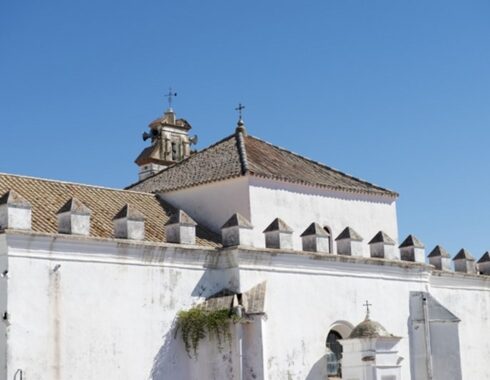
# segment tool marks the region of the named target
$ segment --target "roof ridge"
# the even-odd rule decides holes
[[[148,180],[157,176],[163,172],[167,171],[173,168],[181,165],[186,162],[187,162],[196,157],[200,154],[226,141],[236,136],[235,132],[210,145],[184,159],[181,161],[167,167],[161,170],[156,173],[136,182],[133,183],[124,188],[126,190],[130,188],[145,182]]]
[[[243,175],[247,174],[249,171],[248,160],[246,148],[244,138],[245,137],[242,132],[237,129],[235,133],[236,143],[240,160],[241,169]]]
[[[54,183],[79,186],[94,188],[104,190],[120,192],[128,192],[149,195],[154,195],[149,193],[135,190],[120,189],[102,186],[98,185],[86,184],[75,182],[60,180],[45,178],[31,176],[15,174],[0,172],[0,176],[5,176],[26,179]]]
[[[398,193],[392,190],[382,187],[378,185],[361,179],[352,175],[346,173],[334,168],[302,155],[277,145],[276,145],[252,135],[248,135],[247,137],[252,138],[256,140],[266,144],[272,147],[293,155],[301,159],[303,159],[321,167],[335,172],[341,175],[359,182],[375,187],[380,190],[392,193],[396,197],[400,196]]]

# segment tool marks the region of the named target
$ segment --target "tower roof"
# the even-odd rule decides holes
[[[383,196],[394,198],[399,195],[392,191],[354,177],[322,164],[239,131],[199,152],[194,154],[180,162],[169,167],[156,174],[128,187],[130,189],[149,192],[170,191],[238,177],[246,175],[298,184],[323,188],[336,191]]]

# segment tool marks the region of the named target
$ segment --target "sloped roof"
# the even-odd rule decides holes
[[[406,239],[400,244],[399,248],[410,247],[421,248],[425,248],[424,244],[416,237],[413,235],[408,235]]]
[[[259,177],[325,188],[334,190],[397,197],[397,193],[356,178],[277,146],[271,144],[252,136],[238,132],[176,164],[150,177],[127,187],[130,189],[147,192],[170,191],[241,176],[247,174]]]
[[[129,204],[133,208],[145,216],[145,240],[155,242],[166,242],[164,227],[165,224],[176,210],[153,194],[132,191],[111,189],[86,185],[6,174],[0,173],[0,196],[12,189],[28,201],[32,206],[32,230],[36,232],[57,233],[57,211],[71,199],[75,198],[88,208],[91,212],[91,223],[90,236],[105,238],[113,238],[113,219],[125,205]],[[198,225],[196,232],[198,245],[213,247],[219,246],[220,237]]]
[[[346,227],[339,235],[335,240],[337,241],[339,240],[343,240],[347,239],[355,241],[363,241],[363,239],[354,229],[350,227]]]
[[[278,218],[277,218],[263,231],[264,233],[269,232],[273,232],[277,231],[282,232],[289,233],[293,232],[293,229],[286,224],[282,219]]]
[[[442,257],[449,258],[450,256],[446,249],[440,245],[438,245],[429,253],[428,257]]]
[[[475,258],[471,255],[469,251],[463,248],[462,248],[453,259],[454,260],[459,260],[463,259],[473,261],[475,261]]]
[[[22,208],[27,208],[31,207],[30,203],[24,198],[17,193],[17,192],[13,190],[9,190],[9,191],[3,194],[0,198],[0,205],[7,204],[5,205],[12,206]]]
[[[266,281],[258,284],[247,291],[240,294],[228,289],[224,289],[214,294],[201,303],[196,306],[207,311],[213,311],[227,309],[231,311],[233,307],[239,305],[243,306],[246,314],[260,314],[265,312]]]
[[[478,263],[490,262],[490,252],[486,251],[478,261]]]
[[[89,215],[91,214],[91,210],[80,201],[76,198],[72,197],[57,211],[57,215],[58,214],[69,212],[76,214],[83,215]]]
[[[386,233],[383,231],[379,231],[369,242],[369,244],[380,243],[384,243],[388,245],[395,245],[396,242]]]
[[[249,229],[253,228],[253,226],[245,217],[238,213],[234,213],[222,226],[221,229],[232,227],[240,227]]]
[[[313,221],[300,236],[301,237],[310,236],[314,235],[315,236],[327,237],[329,236],[328,232],[317,223]]]

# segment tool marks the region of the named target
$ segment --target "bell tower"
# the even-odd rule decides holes
[[[188,132],[193,127],[184,119],[177,119],[176,115],[171,106],[172,100],[177,94],[170,90],[167,95],[169,102],[169,106],[166,112],[159,118],[153,121],[149,125],[150,132],[143,132],[143,141],[151,140],[151,145],[143,150],[134,162],[140,167],[139,176],[140,181],[168,167],[185,159],[191,155],[191,151],[190,146],[197,143],[197,136],[189,137]]]

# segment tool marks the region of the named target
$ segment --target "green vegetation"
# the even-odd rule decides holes
[[[220,350],[223,348],[222,345],[225,340],[231,341],[230,322],[236,322],[239,318],[227,309],[223,309],[212,311],[205,310],[195,307],[185,311],[180,311],[178,314],[176,334],[181,331],[187,353],[191,356],[191,349],[196,358],[199,342],[207,336],[213,336],[217,338]]]

